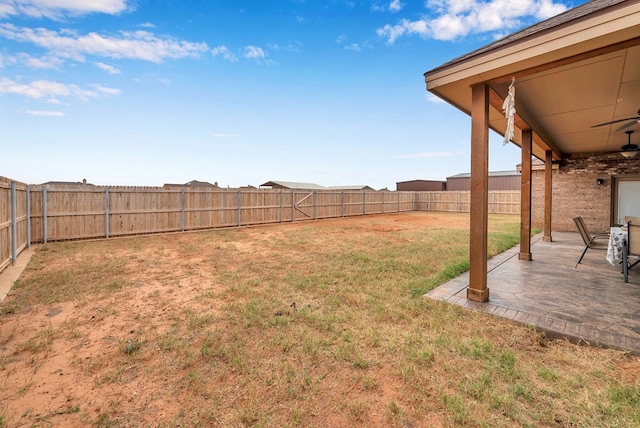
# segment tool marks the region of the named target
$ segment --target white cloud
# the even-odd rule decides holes
[[[302,53],[303,44],[299,41],[289,43],[285,45],[281,45],[272,43],[268,44],[269,51],[282,51],[294,53]]]
[[[416,35],[441,40],[451,40],[463,37],[469,34],[491,32],[503,32],[522,26],[525,21],[545,19],[565,11],[567,7],[560,3],[555,3],[551,0],[428,0],[427,7],[431,14],[420,19],[411,21],[405,18],[395,25],[387,24],[377,30],[378,36],[386,39],[388,43],[392,44],[400,37],[407,35]]]
[[[93,90],[89,89],[84,89],[74,84],[65,84],[57,82],[45,80],[37,80],[26,84],[17,82],[7,78],[0,78],[0,94],[12,94],[19,95],[34,99],[39,99],[51,103],[60,104],[59,98],[65,97],[81,99],[86,101],[91,98],[98,98],[102,95],[116,95],[120,93],[119,90],[98,85],[93,85]]]
[[[29,67],[39,69],[56,69],[61,67],[64,62],[61,58],[49,56],[43,56],[38,58],[25,54],[21,54],[20,57]]]
[[[540,0],[540,5],[536,13],[536,17],[542,20],[555,16],[567,10],[565,6],[561,4],[553,3],[553,0]]]
[[[13,56],[8,56],[2,55],[0,52],[0,69],[5,67],[6,66],[12,65],[16,63],[16,58]]]
[[[44,17],[56,19],[62,18],[65,14],[74,15],[80,15],[92,13],[102,13],[115,15],[125,11],[128,8],[126,0],[0,0],[0,17],[6,17],[12,15],[18,16],[21,15],[38,18]]]
[[[108,72],[110,74],[121,74],[121,70],[113,66],[100,62],[96,62],[95,65],[99,68],[103,70]]]
[[[389,10],[392,12],[397,12],[401,10],[403,6],[403,4],[399,1],[401,0],[394,0],[390,3],[389,7]]]
[[[422,152],[418,153],[403,155],[398,155],[395,157],[402,159],[428,158],[447,157],[463,154],[465,152]]]
[[[359,52],[362,50],[360,46],[356,43],[352,43],[345,46],[344,49],[354,51]]]
[[[102,94],[112,96],[120,95],[121,91],[121,90],[114,88],[106,87],[102,85],[98,84],[92,84],[94,85],[90,85],[100,94]]]
[[[194,43],[175,39],[171,37],[160,37],[146,31],[122,32],[117,36],[106,36],[95,33],[80,34],[72,30],[54,31],[42,28],[33,29],[24,27],[17,27],[11,24],[0,24],[0,36],[16,41],[31,43],[46,49],[57,55],[83,61],[85,55],[91,55],[117,58],[136,59],[159,63],[166,59],[175,59],[187,57],[196,57],[209,49],[206,43]]]
[[[244,57],[247,58],[257,59],[261,59],[266,57],[266,55],[262,48],[255,46],[250,46],[252,45],[245,47],[245,53]]]
[[[63,112],[57,111],[53,111],[33,110],[26,110],[25,113],[36,116],[51,117],[61,117],[65,115]]]
[[[225,133],[215,133],[212,135],[216,138],[227,138],[232,137],[236,138],[244,136],[242,135],[244,134],[236,133],[229,134]]]
[[[426,95],[427,101],[434,103],[443,103],[444,105],[445,101],[444,100],[431,93],[430,93]]]
[[[220,46],[212,49],[212,53],[214,57],[221,56],[225,59],[231,62],[235,62],[238,60],[236,56],[228,50],[228,48],[224,46]]]

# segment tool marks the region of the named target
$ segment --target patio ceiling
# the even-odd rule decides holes
[[[592,126],[605,122],[639,116],[640,102],[640,1],[596,0],[496,42],[426,73],[427,89],[468,114],[471,112],[471,86],[483,82],[491,87],[489,126],[500,134],[504,133],[506,122],[501,106],[512,77],[516,77],[516,131],[513,142],[520,146],[521,129],[531,128],[534,133],[534,155],[544,160],[544,150],[553,149],[555,159],[597,153],[617,151],[629,140],[625,130],[637,131],[631,136],[631,142],[640,145],[640,121],[622,131],[618,129],[627,122],[597,127]]]

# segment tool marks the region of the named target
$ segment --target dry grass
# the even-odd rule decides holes
[[[574,346],[564,342],[549,342],[539,333],[484,314],[472,312],[421,297],[422,293],[468,267],[468,216],[456,214],[411,213],[299,224],[82,243],[54,244],[40,247],[13,292],[3,304],[0,325],[0,425],[109,426],[279,426],[385,426],[410,427],[433,426],[637,426],[640,422],[640,388],[637,381],[638,361],[620,352]],[[500,251],[518,242],[518,217],[491,217],[490,251]]]

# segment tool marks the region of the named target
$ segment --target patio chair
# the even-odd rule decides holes
[[[635,222],[629,221],[627,224],[627,240],[626,245],[623,251],[623,271],[625,284],[628,282],[628,270],[640,262],[640,222]],[[634,263],[630,263],[629,258],[633,258],[637,259]]]
[[[626,226],[630,222],[637,223],[635,224],[640,224],[640,217],[628,216],[624,216],[624,220],[623,225]]]
[[[587,251],[589,249],[607,250],[608,246],[609,233],[600,233],[592,235],[588,230],[586,226],[582,217],[578,216],[573,219],[579,231],[585,245],[584,251],[582,253],[575,267],[579,265]],[[606,240],[606,242],[597,242],[600,241]]]

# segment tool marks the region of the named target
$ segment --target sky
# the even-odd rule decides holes
[[[423,73],[509,34],[585,2],[580,0],[178,0],[0,0],[0,176],[31,184],[53,181],[83,181],[98,185],[158,186],[195,180],[217,182],[222,187],[258,186],[269,181],[296,181],[330,186],[359,185],[395,190],[397,181],[438,180],[470,170],[470,117],[427,92]],[[503,145],[501,135],[490,133],[490,171],[514,170],[520,161],[520,150],[512,144]]]

